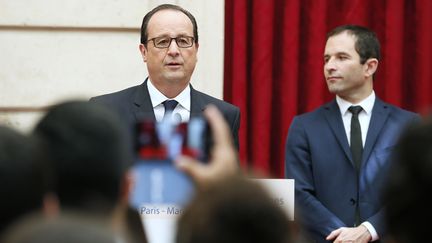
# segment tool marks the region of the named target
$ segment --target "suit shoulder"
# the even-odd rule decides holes
[[[324,111],[328,109],[329,109],[330,102],[329,104],[322,105],[317,108],[314,110],[304,113],[300,114],[295,116],[294,119],[299,120],[315,120],[322,117]]]
[[[239,112],[239,108],[238,107],[227,102],[211,96],[207,94],[201,92],[197,90],[195,90],[193,91],[197,93],[196,94],[206,105],[208,104],[212,104],[218,107],[219,109],[224,110],[228,110],[232,111]]]
[[[403,109],[399,107],[393,105],[389,105],[393,110],[399,113],[404,114],[408,116],[418,116],[418,114],[408,110]]]
[[[119,101],[123,101],[129,99],[133,97],[133,95],[140,86],[141,85],[137,85],[132,87],[131,87],[118,91],[111,93],[101,95],[90,98],[90,101],[93,101],[99,103],[116,103]]]
[[[390,113],[393,118],[402,122],[415,122],[419,120],[420,120],[420,115],[416,113],[409,111],[393,105],[389,104],[386,103],[387,108],[390,109]]]

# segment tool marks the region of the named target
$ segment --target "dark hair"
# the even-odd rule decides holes
[[[2,200],[0,210],[0,231],[20,217],[31,212],[41,208],[46,188],[44,177],[44,168],[37,163],[34,157],[36,154],[36,144],[28,137],[10,128],[0,126],[0,195],[2,195]]]
[[[289,243],[292,236],[289,219],[285,212],[276,204],[262,187],[254,182],[239,178],[232,178],[216,184],[203,191],[199,192],[185,209],[178,223],[176,241],[178,243],[199,243],[203,242],[210,243],[236,243],[240,242],[257,243],[271,242],[274,243]]]
[[[327,41],[331,37],[342,33],[347,32],[352,35],[356,38],[355,48],[360,57],[360,63],[363,64],[370,58],[376,58],[378,61],[380,58],[380,44],[376,34],[372,31],[364,27],[355,25],[344,25],[335,28],[327,34]]]
[[[65,243],[113,243],[125,240],[120,242],[128,242],[126,239],[112,231],[102,219],[92,217],[92,215],[83,215],[76,212],[63,213],[53,218],[48,218],[41,214],[33,214],[25,217],[14,224],[6,231],[0,240],[3,243],[56,243],[60,242]]]
[[[198,28],[196,20],[194,16],[188,11],[181,7],[177,5],[169,4],[163,4],[156,7],[146,14],[143,19],[141,29],[141,43],[145,45],[146,47],[148,38],[148,34],[147,30],[148,24],[152,16],[157,12],[164,10],[172,10],[179,11],[183,13],[191,20],[193,27],[193,33],[195,41],[195,43],[198,43]]]
[[[95,103],[83,101],[70,101],[53,106],[35,127],[34,134],[43,144],[46,151],[46,156],[53,169],[54,182],[52,190],[56,193],[62,206],[74,208],[86,208],[95,203],[104,203],[105,208],[99,205],[101,210],[106,209],[110,210],[118,202],[122,180],[131,158],[129,144],[126,138],[126,132],[119,118],[107,108]]]
[[[385,220],[390,235],[400,243],[419,242],[423,242],[426,236],[429,235],[430,229],[427,224],[417,224],[422,220],[429,220],[432,216],[432,209],[429,203],[425,198],[432,190],[432,118],[423,121],[419,124],[415,124],[410,127],[403,133],[399,142],[396,148],[395,161],[389,175],[387,187],[384,193],[384,197],[386,206]]]
[[[126,223],[127,227],[126,227],[130,238],[132,239],[131,242],[148,243],[147,235],[145,231],[143,223],[140,212],[139,213],[136,209],[129,206],[126,210]]]

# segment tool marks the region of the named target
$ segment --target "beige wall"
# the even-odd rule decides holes
[[[192,12],[197,19],[200,38],[200,46],[198,54],[198,64],[192,80],[194,87],[216,97],[222,98],[223,60],[223,7],[223,0],[204,1],[200,0],[179,0],[175,1],[137,0],[120,1],[116,0],[94,0],[90,1],[78,0],[0,0],[0,124],[4,124],[26,131],[30,130],[42,113],[36,110],[40,107],[44,107],[66,99],[77,98],[87,99],[92,96],[115,91],[140,83],[145,79],[147,72],[138,50],[139,38],[139,30],[143,15],[152,8],[161,3],[173,3],[181,5]]]

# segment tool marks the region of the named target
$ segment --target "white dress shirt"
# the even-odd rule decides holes
[[[348,141],[350,145],[350,139],[351,121],[352,113],[348,110],[350,106],[361,106],[363,109],[358,116],[361,129],[363,147],[364,147],[366,139],[367,132],[369,127],[370,120],[372,115],[372,111],[375,100],[375,94],[373,90],[372,92],[367,98],[356,104],[353,104],[343,99],[336,95],[336,101],[339,107],[341,113],[344,126]]]
[[[164,105],[162,103],[167,100],[174,100],[178,102],[178,104],[173,111],[173,114],[178,114],[181,118],[181,122],[188,122],[190,118],[191,102],[191,93],[190,95],[191,90],[189,85],[178,95],[171,99],[167,97],[158,90],[152,83],[150,79],[148,79],[147,86],[152,104],[155,116],[157,122],[161,122],[163,118],[165,111]]]
[[[350,143],[350,139],[351,121],[352,113],[348,110],[350,106],[361,106],[363,109],[358,116],[361,129],[363,147],[364,147],[369,126],[372,114],[372,110],[375,102],[376,97],[374,91],[366,98],[357,104],[353,104],[345,100],[338,96],[336,96],[336,101],[339,107],[341,114],[345,130],[347,137],[349,145]],[[378,240],[379,237],[375,229],[371,223],[366,221],[361,224],[366,227],[370,233],[372,237],[372,241]]]

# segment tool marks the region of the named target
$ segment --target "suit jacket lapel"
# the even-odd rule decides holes
[[[190,84],[191,94],[191,108],[190,117],[202,116],[202,112],[205,108],[207,104],[202,100],[200,96],[198,91],[196,91]]]
[[[133,98],[133,107],[132,107],[135,117],[136,121],[145,120],[156,120],[149,93],[147,86],[148,79],[146,79],[143,84],[137,87],[137,89]]]
[[[372,111],[372,115],[367,133],[365,145],[362,158],[362,167],[368,159],[376,143],[378,137],[389,115],[389,110],[387,105],[379,99],[377,97]]]
[[[354,166],[354,164],[352,158],[351,152],[347,138],[340,111],[335,99],[333,101],[325,105],[324,109],[324,113],[327,121],[333,132],[338,142],[346,156],[350,161],[353,166]]]

